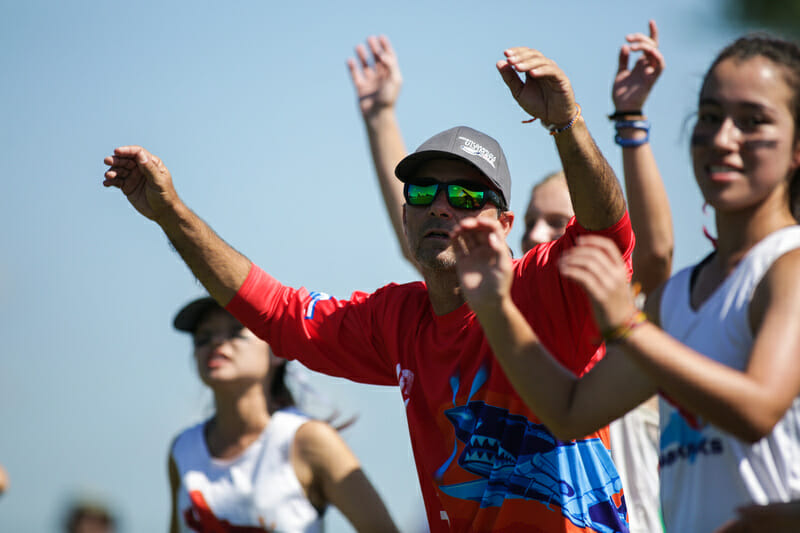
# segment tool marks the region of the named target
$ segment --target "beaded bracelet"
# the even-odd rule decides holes
[[[607,344],[614,344],[626,338],[632,333],[634,329],[647,322],[647,317],[645,313],[641,311],[636,311],[626,322],[619,326],[607,329],[600,333]]]
[[[575,123],[581,115],[582,110],[580,105],[576,103],[577,111],[575,116],[570,120],[568,124],[561,128],[557,128],[555,125],[547,125],[542,122],[542,126],[550,132],[550,135],[555,135],[571,128]],[[522,121],[523,124],[531,123],[537,120],[538,117],[533,117]]]
[[[573,118],[564,127],[558,128],[554,125],[543,125],[550,133],[551,137],[556,135],[572,128],[581,115],[582,109],[580,105],[576,103],[577,112]]]

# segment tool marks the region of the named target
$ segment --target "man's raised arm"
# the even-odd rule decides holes
[[[110,167],[105,173],[104,187],[118,187],[137,211],[158,224],[189,268],[220,305],[226,306],[246,279],[251,267],[251,262],[221,239],[208,225],[181,201],[173,185],[170,173],[161,160],[140,146],[123,146],[115,149],[113,155],[105,158],[104,163]]]
[[[570,81],[557,64],[536,50],[524,47],[518,47],[505,50],[506,59],[498,62],[497,67],[518,104],[535,119],[540,120],[553,134],[566,177],[577,220],[587,230],[600,230],[610,227],[619,221],[625,211],[625,204],[621,187],[612,169],[594,142],[581,115],[580,107],[576,104]],[[524,81],[519,75],[524,74]]]

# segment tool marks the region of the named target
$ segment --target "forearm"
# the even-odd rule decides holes
[[[231,300],[248,275],[251,265],[249,260],[226,243],[201,219],[184,204],[179,203],[163,215],[157,221],[175,249],[198,280],[223,307]]]
[[[541,344],[535,333],[511,299],[506,298],[496,306],[475,311],[491,347],[496,357],[516,391],[531,410],[560,438],[571,432],[569,415],[571,399],[578,379],[555,360]]]
[[[636,239],[636,246],[632,254],[633,268],[633,281],[640,283],[643,293],[648,294],[668,279],[671,271],[674,242],[673,230],[669,203],[664,185],[649,142],[639,146],[622,148],[622,155],[629,214]],[[625,137],[646,136],[646,132],[637,130]]]
[[[400,245],[404,256],[414,265],[413,259],[408,249],[402,218],[402,207],[404,203],[402,182],[395,177],[394,170],[399,161],[405,157],[407,153],[393,107],[385,106],[375,111],[363,116],[368,138],[372,159],[385,205],[397,239]]]
[[[620,342],[620,348],[657,384],[658,388],[683,408],[725,431],[743,440],[754,442],[770,431],[774,421],[775,403],[768,387],[763,387],[744,373],[717,362],[689,348],[667,334],[651,323],[645,323]]]
[[[593,231],[605,229],[619,221],[625,210],[625,203],[620,185],[612,169],[592,138],[581,116],[572,127],[554,135],[557,148],[567,180],[577,221],[585,228]]]

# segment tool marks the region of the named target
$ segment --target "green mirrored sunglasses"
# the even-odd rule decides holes
[[[455,183],[443,183],[433,180],[420,180],[422,181],[407,182],[404,186],[404,196],[407,203],[413,206],[428,206],[433,203],[440,190],[444,189],[449,205],[455,208],[469,210],[476,210],[482,208],[488,201],[505,211],[506,207],[501,197],[494,191],[475,184],[466,185]]]

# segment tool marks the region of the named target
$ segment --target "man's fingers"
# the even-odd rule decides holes
[[[111,167],[117,167],[121,168],[132,169],[136,167],[136,163],[132,157],[109,156],[104,159],[105,164]]]
[[[114,149],[114,155],[121,157],[135,158],[140,151],[144,150],[141,146],[135,145],[124,146],[118,147]]]
[[[498,70],[500,73],[503,80],[510,90],[513,95],[516,99],[522,90],[524,84],[512,66],[508,61],[498,61],[496,65]]]

